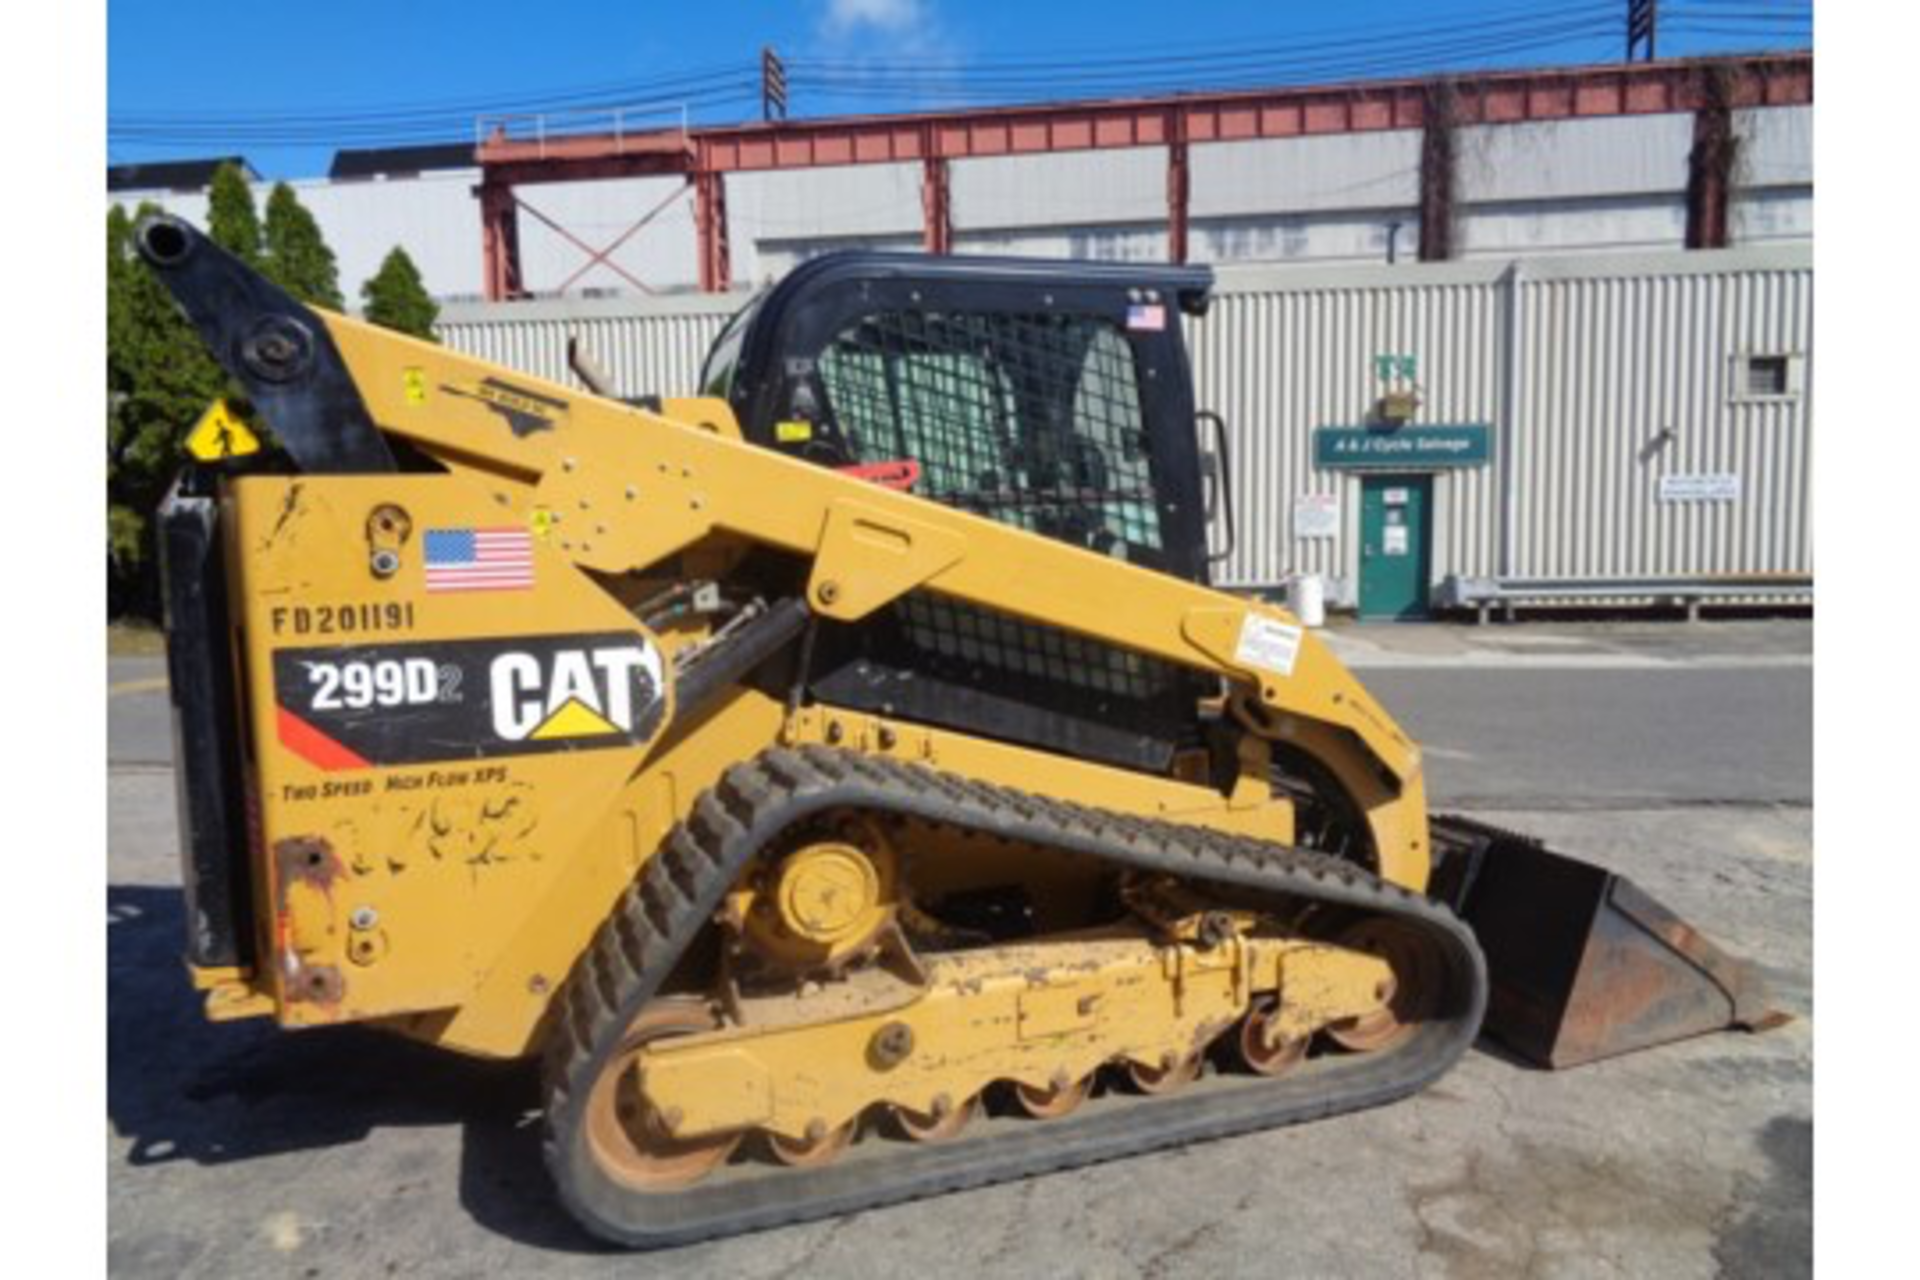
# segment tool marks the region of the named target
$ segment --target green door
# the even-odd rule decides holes
[[[1431,475],[1368,475],[1363,477],[1359,612],[1362,619],[1408,619],[1428,617],[1428,591],[1430,560]]]

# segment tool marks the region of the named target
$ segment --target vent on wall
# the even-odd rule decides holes
[[[1733,362],[1731,399],[1738,401],[1777,400],[1795,397],[1800,393],[1799,357],[1789,354],[1767,353],[1736,356]]]

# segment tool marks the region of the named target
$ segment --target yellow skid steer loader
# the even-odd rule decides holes
[[[191,971],[213,1019],[269,1016],[288,1029],[366,1022],[465,1054],[544,1060],[545,1157],[565,1205],[600,1237],[644,1247],[755,1229],[1386,1103],[1432,1084],[1485,1032],[1555,1067],[1766,1017],[1758,980],[1624,880],[1501,831],[1427,812],[1420,750],[1317,638],[1282,610],[1209,587],[1209,546],[1232,536],[1224,430],[1195,407],[1181,321],[1206,307],[1211,277],[1196,269],[840,253],[805,264],[739,314],[711,351],[701,396],[624,402],[529,377],[298,303],[180,220],[156,216],[138,228],[139,249],[244,393],[270,447],[186,466],[161,514]]]

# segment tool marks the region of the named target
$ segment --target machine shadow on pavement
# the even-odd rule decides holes
[[[569,1252],[604,1252],[554,1201],[541,1166],[537,1070],[531,1062],[493,1063],[439,1053],[397,1037],[352,1026],[283,1034],[264,1021],[213,1025],[202,1018],[198,996],[182,978],[179,955],[184,929],[182,893],[177,888],[113,885],[108,887],[108,1111],[114,1129],[131,1143],[125,1160],[136,1168],[180,1160],[215,1165],[361,1143],[379,1128],[461,1125],[460,1192],[462,1207],[481,1225],[523,1244]]]

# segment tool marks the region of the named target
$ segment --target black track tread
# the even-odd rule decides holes
[[[1328,855],[1204,828],[1083,806],[880,757],[824,747],[776,748],[729,769],[670,834],[580,957],[561,992],[544,1059],[546,1099],[545,1158],[567,1208],[594,1233],[619,1244],[644,1247],[671,1245],[852,1211],[1375,1105],[1416,1092],[1443,1074],[1473,1042],[1486,1004],[1486,966],[1471,933],[1446,907]],[[1350,1059],[1360,1071],[1346,1090],[1291,1097],[1270,1084],[1259,1093],[1280,1099],[1258,1113],[1201,1099],[1170,1098],[1094,1127],[1076,1117],[1047,1122],[1043,1141],[988,1140],[937,1147],[902,1145],[900,1155],[862,1162],[849,1179],[844,1166],[730,1187],[699,1185],[678,1193],[619,1194],[596,1182],[579,1138],[582,1101],[622,1037],[756,853],[792,824],[823,810],[849,807],[886,811],[1093,855],[1134,867],[1382,912],[1421,926],[1440,944],[1453,985],[1447,1000],[1454,1016],[1429,1023],[1400,1049]]]

